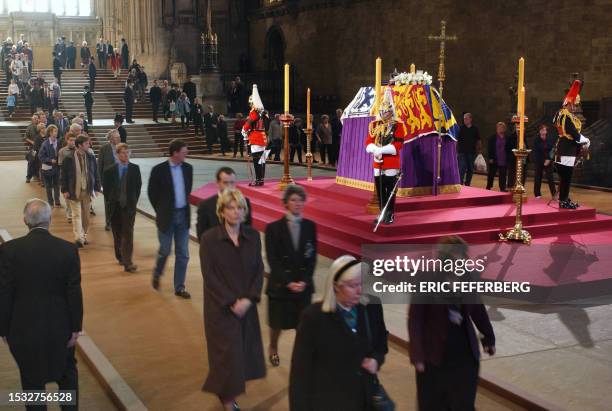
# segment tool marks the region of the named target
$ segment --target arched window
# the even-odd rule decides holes
[[[91,4],[92,0],[0,0],[0,14],[7,14],[13,12],[50,12],[60,16],[90,16],[92,12]]]

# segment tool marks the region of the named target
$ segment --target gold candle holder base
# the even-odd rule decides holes
[[[313,129],[311,128],[305,128],[304,131],[307,137],[307,150],[306,154],[307,174],[307,181],[312,181],[312,169],[313,161],[314,157],[311,151],[311,146]]]
[[[529,154],[531,150],[523,149],[513,149],[517,164],[516,169],[516,180],[515,185],[512,191],[516,209],[515,223],[514,227],[505,233],[499,233],[499,241],[517,241],[529,245],[531,242],[532,238],[529,232],[523,229],[522,222],[522,214],[523,196],[526,191],[522,183],[523,167],[524,161]]]
[[[281,191],[284,191],[288,185],[294,184],[294,181],[290,174],[289,165],[289,144],[288,140],[289,130],[290,125],[294,122],[294,116],[289,113],[290,112],[286,112],[280,116],[280,121],[282,122],[284,130],[284,172],[278,186]]]

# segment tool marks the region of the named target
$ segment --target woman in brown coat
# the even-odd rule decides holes
[[[239,190],[227,189],[220,194],[217,203],[217,215],[222,223],[218,226],[210,229],[201,237],[200,254],[204,285],[204,321],[209,363],[209,374],[202,389],[217,395],[226,410],[239,410],[234,398],[245,392],[245,381],[264,377],[266,372],[259,319],[256,305],[260,300],[263,282],[263,264],[261,252],[261,241],[258,233],[253,229],[242,224],[247,213],[247,203]]]

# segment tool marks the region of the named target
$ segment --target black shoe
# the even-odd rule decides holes
[[[572,203],[568,200],[564,200],[566,201],[560,201],[559,204],[559,208],[562,209],[576,209],[577,206],[573,203]]]
[[[384,220],[385,224],[392,224],[394,221],[394,214],[390,213],[388,213]]]
[[[579,203],[573,202],[570,197],[569,199],[568,197],[567,201],[571,204],[575,206],[576,208],[580,207]]]
[[[85,239],[83,244],[86,245],[90,244],[89,243],[87,239]]]
[[[75,245],[79,248],[83,248],[84,246],[82,242],[77,240],[76,242],[75,240]]]
[[[105,226],[105,231],[110,231],[111,229],[110,223],[109,225],[108,222]]]
[[[280,364],[280,359],[278,354],[272,354],[270,355],[269,356],[269,360],[272,366],[274,367],[278,367]]]
[[[253,187],[253,186],[257,186],[258,184],[258,182],[256,181],[252,181],[250,182],[249,182],[248,186]]]
[[[152,286],[155,290],[159,290],[160,286],[160,277],[155,275],[153,275],[152,282]]]
[[[26,179],[26,183],[30,183],[31,181],[31,179]]]
[[[136,272],[138,267],[137,266],[133,264],[129,264],[124,267],[124,271],[127,272],[133,273]]]
[[[262,186],[264,185],[264,181],[263,180],[259,180],[256,184],[258,186]]]
[[[189,293],[183,288],[175,291],[175,295],[184,299],[190,299],[191,297]]]
[[[240,408],[238,404],[236,403],[238,402],[234,402],[232,405],[232,410],[235,411],[240,411]]]

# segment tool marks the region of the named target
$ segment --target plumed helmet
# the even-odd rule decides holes
[[[573,82],[563,102],[563,106],[570,104],[580,104],[580,93],[583,85],[583,81],[577,79],[573,81]]]
[[[259,94],[258,89],[256,84],[253,84],[252,94],[249,98],[249,103],[251,107],[257,110],[264,110],[264,106]]]
[[[385,113],[390,112],[392,113],[392,119],[397,120],[395,105],[393,100],[392,87],[385,87],[382,99],[378,112],[379,117],[382,118]]]

